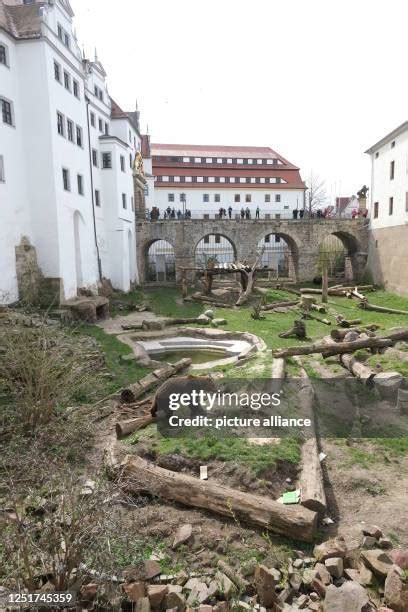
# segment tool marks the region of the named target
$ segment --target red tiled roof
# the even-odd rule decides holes
[[[152,156],[191,156],[214,157],[254,158],[255,159],[259,158],[268,159],[278,158],[287,165],[295,167],[289,162],[275,151],[269,147],[241,146],[207,145],[175,144],[167,144],[151,143]]]
[[[9,3],[0,0],[0,27],[4,28],[11,35],[16,38],[38,38],[41,34],[41,20],[40,9],[44,6],[45,2],[38,2],[28,5],[7,4]]]

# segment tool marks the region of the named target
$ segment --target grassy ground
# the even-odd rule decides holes
[[[251,468],[256,475],[260,475],[267,470],[275,466],[278,461],[283,461],[297,465],[300,460],[300,444],[297,438],[283,438],[280,443],[262,446],[250,443],[244,439],[231,437],[227,438],[211,436],[200,438],[169,438],[161,436],[157,429],[156,425],[150,425],[149,427],[130,436],[128,440],[131,444],[142,442],[160,455],[177,454],[204,461],[215,459],[227,462],[236,462]]]

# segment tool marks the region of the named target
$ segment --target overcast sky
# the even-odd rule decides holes
[[[325,180],[329,195],[350,195],[370,180],[370,169],[365,150],[408,118],[407,103],[407,39],[408,3],[403,0],[211,0],[70,0],[75,13],[79,41],[90,57],[95,46],[107,72],[110,93],[126,111],[133,109],[137,97],[143,128],[148,123],[153,142],[175,143],[270,146],[301,168],[303,178],[307,179],[311,169]]]

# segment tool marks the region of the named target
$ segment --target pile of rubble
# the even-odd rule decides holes
[[[227,612],[231,610],[256,610],[260,612],[294,612],[299,610],[329,612],[403,612],[408,610],[408,583],[407,579],[408,551],[392,550],[392,544],[375,525],[363,530],[363,542],[348,547],[343,537],[336,537],[316,546],[311,557],[298,550],[287,563],[259,564],[255,561],[251,567],[236,569],[220,559],[216,568],[204,574],[188,574],[184,571],[171,575],[164,575],[161,571],[160,559],[154,556],[139,566],[127,568],[120,582],[122,605],[127,603],[139,612],[163,611],[172,612]],[[192,525],[182,525],[176,534],[172,549],[190,545],[193,540]],[[97,599],[98,583],[94,581],[84,586],[81,591],[82,601],[87,604],[88,609],[92,609]]]

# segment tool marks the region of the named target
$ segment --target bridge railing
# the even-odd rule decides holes
[[[244,215],[243,217],[240,213],[232,212],[222,216],[218,213],[204,213],[201,211],[191,211],[186,214],[174,212],[174,217],[172,213],[166,215],[161,211],[159,216],[158,216],[147,211],[145,216],[138,216],[140,221],[144,220],[153,222],[158,221],[178,222],[195,220],[236,221],[242,222],[254,220],[273,221],[278,220],[311,221],[340,220],[350,220],[353,216],[339,213],[324,214],[315,212],[311,214],[307,211],[294,211],[298,214],[288,211],[272,212],[268,213],[260,212],[258,216],[251,212],[250,216]],[[357,215],[355,219],[367,218],[364,215]]]

